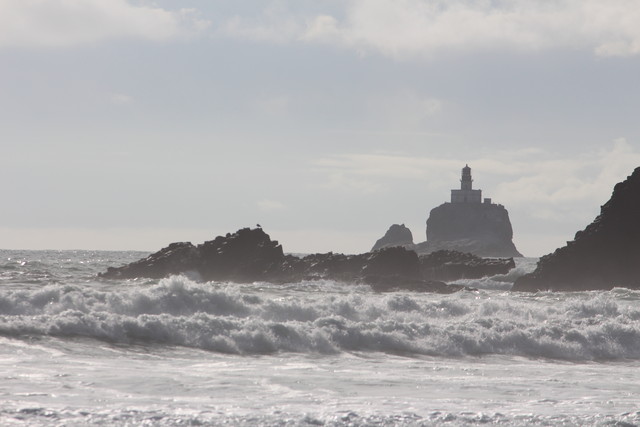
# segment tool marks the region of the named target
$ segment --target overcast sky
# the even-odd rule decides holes
[[[425,240],[425,222],[431,209],[450,199],[450,189],[459,187],[460,170],[467,162],[472,168],[475,187],[509,210],[517,248],[528,257],[553,251],[594,219],[615,185],[640,165],[640,0],[293,0],[271,1],[204,0],[156,1],[110,0],[0,0],[0,180],[4,192],[0,212],[0,248],[158,249],[174,241],[203,242],[221,234],[258,223],[289,252],[365,252],[394,222],[407,224],[417,242]]]

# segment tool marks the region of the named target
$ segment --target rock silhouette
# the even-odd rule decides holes
[[[640,168],[636,168],[626,180],[615,185],[612,196],[608,202],[601,207],[601,211],[594,221],[583,230],[576,233],[574,240],[553,253],[541,257],[535,271],[517,279],[513,287],[514,291],[560,291],[607,290],[616,287],[640,289]]]
[[[188,242],[174,243],[143,259],[118,268],[111,267],[99,276],[109,279],[128,279],[140,277],[159,278],[177,274],[190,274],[206,281],[226,281],[241,282],[266,281],[278,283],[320,279],[367,283],[376,291],[400,289],[445,293],[457,291],[463,287],[448,284],[439,280],[453,280],[505,273],[515,266],[513,260],[483,260],[471,255],[452,252],[442,252],[420,257],[413,251],[400,247],[392,247],[357,255],[349,255],[329,253],[308,255],[302,258],[284,254],[282,247],[277,241],[273,241],[261,228],[251,229],[245,228],[196,246]]]
[[[442,250],[465,252],[484,257],[521,257],[522,255],[516,248],[512,240],[513,232],[508,212],[503,205],[492,203],[490,198],[482,199],[482,190],[473,188],[473,181],[471,173],[471,169],[468,165],[463,168],[460,183],[460,188],[451,190],[451,201],[432,209],[427,220],[426,241],[414,245],[411,232],[407,227],[393,224],[382,239],[378,239],[372,250],[392,246],[401,246],[414,250],[420,254],[427,254],[435,251]]]
[[[513,233],[508,212],[502,205],[490,203],[445,203],[431,210],[427,223],[427,241],[416,245],[416,250],[420,253],[428,253],[437,250],[451,250],[466,252],[485,257],[522,257],[512,241]]]
[[[378,239],[370,251],[373,251],[388,247],[411,245],[413,245],[413,237],[411,231],[403,224],[399,225],[394,223],[388,230],[382,238]]]
[[[433,280],[452,281],[462,279],[474,279],[501,274],[505,274],[511,269],[515,267],[515,263],[513,258],[495,258],[491,259],[479,257],[469,253],[464,253],[455,251],[442,250],[419,256],[420,264],[421,276],[430,278]]]

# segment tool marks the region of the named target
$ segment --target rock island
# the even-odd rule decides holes
[[[470,168],[467,164],[462,170],[460,189],[451,189],[451,201],[442,204],[432,209],[427,220],[426,236],[427,240],[421,243],[413,244],[411,231],[403,225],[394,224],[383,238],[379,239],[374,246],[373,250],[394,246],[401,246],[414,250],[420,254],[426,254],[441,250],[446,250],[470,253],[482,257],[521,257],[522,255],[516,248],[512,240],[513,232],[508,212],[503,205],[493,203],[491,198],[482,198],[482,190],[473,188],[473,181]]]

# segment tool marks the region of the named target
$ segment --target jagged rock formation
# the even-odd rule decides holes
[[[490,203],[445,203],[431,210],[427,223],[427,241],[416,245],[416,250],[420,253],[428,253],[438,250],[452,250],[471,253],[478,256],[489,257],[521,257],[512,240],[513,232],[509,217],[508,212],[502,205]]]
[[[160,278],[175,274],[190,273],[198,276],[205,281],[209,280],[247,282],[274,278],[293,268],[289,263],[295,263],[297,258],[284,255],[282,247],[277,241],[273,241],[261,228],[252,229],[244,228],[235,233],[217,237],[196,247],[189,242],[174,243],[143,259],[118,268],[111,267],[100,277],[124,279],[141,277]]]
[[[370,251],[375,251],[384,248],[398,246],[413,245],[413,237],[411,231],[403,224],[399,225],[394,223],[388,230],[382,238],[378,239]]]
[[[175,242],[144,259],[134,262],[122,267],[118,268],[109,267],[105,273],[99,275],[106,278],[129,278],[144,277],[156,279],[187,272],[195,272],[199,266],[199,254],[197,248],[189,242]]]
[[[400,247],[392,247],[358,255],[328,254],[314,254],[301,258],[284,254],[281,245],[274,241],[260,228],[252,229],[246,228],[197,246],[187,242],[175,243],[143,259],[118,268],[110,268],[99,276],[110,279],[124,279],[141,277],[160,278],[174,274],[191,273],[206,281],[224,281],[251,282],[255,281],[288,282],[323,278],[343,281],[368,283],[374,290],[381,291],[400,289],[445,293],[457,291],[462,287],[438,281],[435,277],[451,280],[487,274],[504,274],[514,267],[513,260],[503,262],[483,260],[456,253],[443,253],[434,257],[420,257],[413,251]]]
[[[484,259],[469,253],[465,253],[445,250],[441,250],[425,255],[419,256],[421,276],[435,280],[450,281],[462,279],[473,279],[501,274],[505,274],[515,266],[514,258],[502,259]]]
[[[625,181],[615,185],[612,196],[608,202],[602,206],[600,215],[583,230],[576,233],[574,240],[553,253],[541,257],[535,271],[516,280],[512,291],[534,291],[545,290],[560,291],[607,290],[616,287],[640,289],[640,166]]]
[[[249,282],[277,276],[284,270],[291,269],[290,262],[296,259],[289,260],[284,254],[282,246],[276,241],[272,241],[269,236],[260,228],[252,229],[244,228],[235,233],[217,237],[212,241],[208,241],[198,246],[200,262],[198,270],[204,280],[226,280],[242,282]]]

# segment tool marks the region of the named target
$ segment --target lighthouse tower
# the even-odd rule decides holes
[[[451,189],[451,203],[481,203],[482,199],[482,190],[476,190],[472,189],[472,184],[473,180],[471,174],[471,168],[467,165],[462,169],[461,184],[460,189]]]

